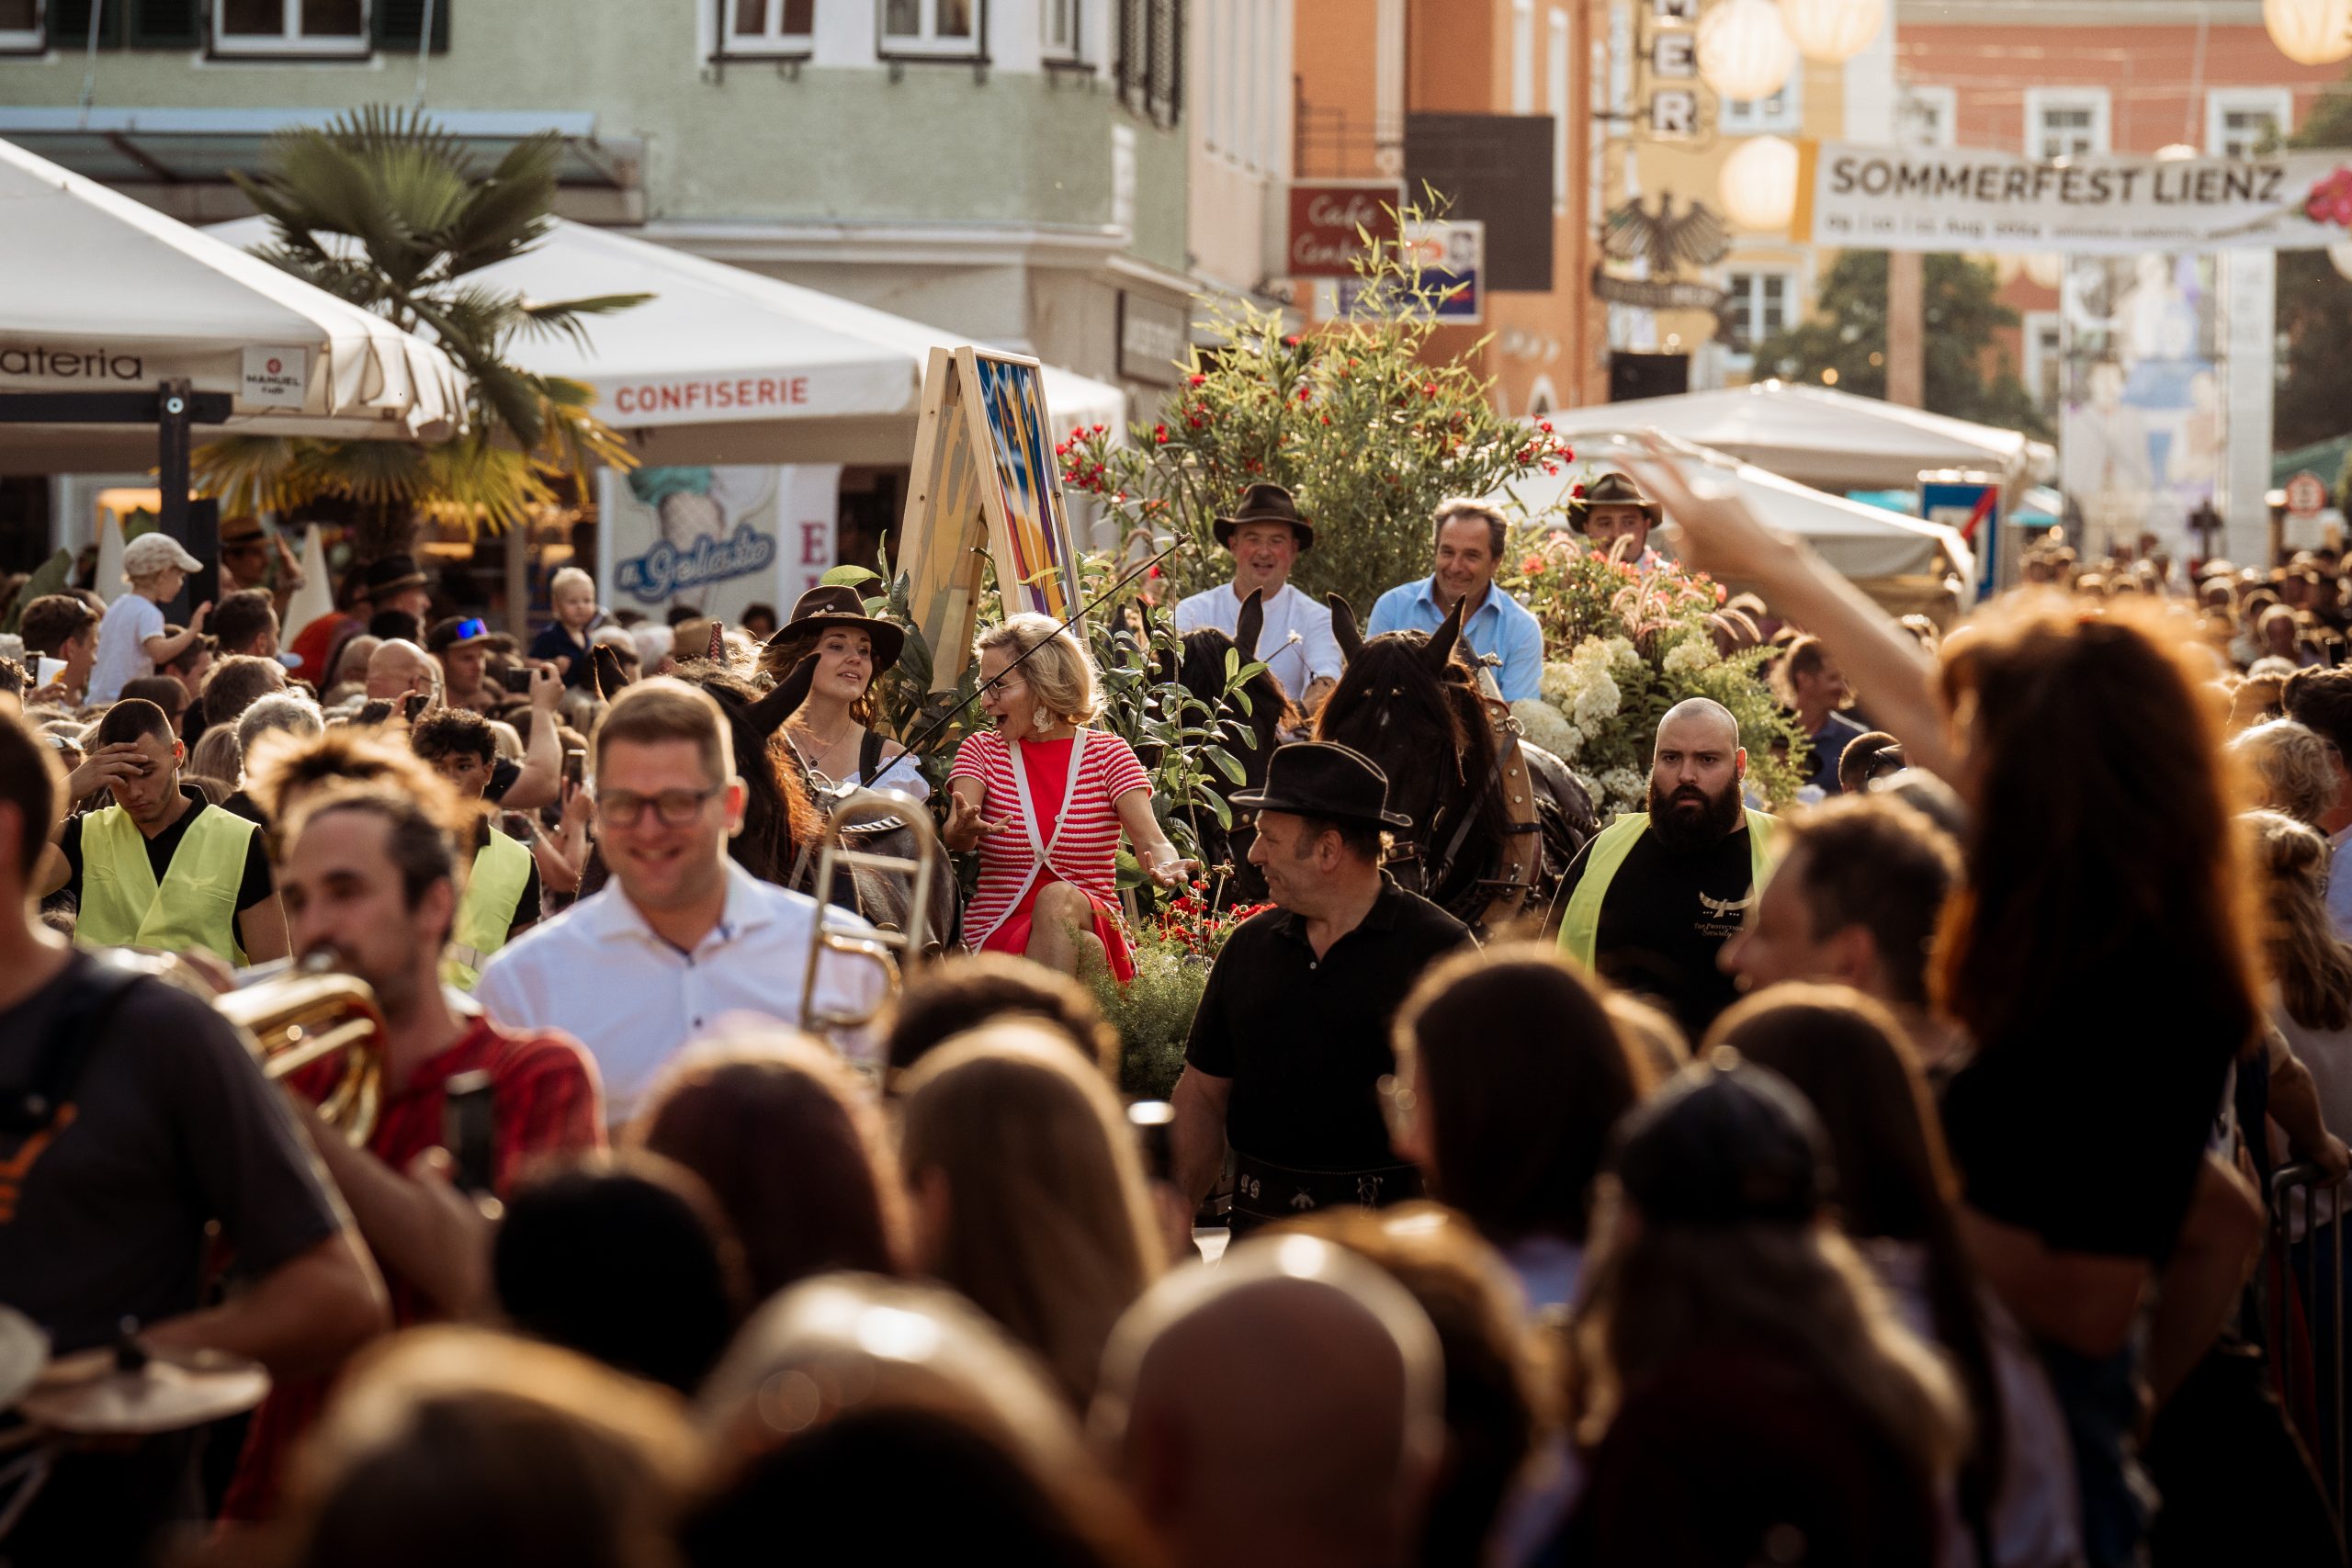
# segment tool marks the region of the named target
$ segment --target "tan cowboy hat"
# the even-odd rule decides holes
[[[844,585],[820,585],[805,592],[794,604],[790,619],[768,640],[768,647],[793,641],[814,630],[834,626],[865,630],[871,641],[874,672],[877,675],[895,667],[905,645],[905,629],[895,624],[865,614],[863,600],[854,588]]]
[[[1310,521],[1298,513],[1293,496],[1285,487],[1272,482],[1250,485],[1232,515],[1215,518],[1212,530],[1218,545],[1230,548],[1232,534],[1243,524],[1272,522],[1286,524],[1293,529],[1302,553],[1312,547],[1316,533]]]

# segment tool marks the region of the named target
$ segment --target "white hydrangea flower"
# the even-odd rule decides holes
[[[1546,702],[1535,699],[1522,699],[1510,705],[1512,715],[1521,724],[1527,739],[1535,746],[1564,757],[1570,756],[1581,743],[1582,736],[1559,710]]]
[[[1648,782],[1645,776],[1633,769],[1620,767],[1603,772],[1596,782],[1612,811],[1631,811],[1642,809],[1646,806]]]
[[[1558,707],[1573,700],[1573,692],[1577,679],[1572,665],[1565,660],[1548,660],[1543,664],[1538,688],[1544,702]]]
[[[1614,679],[1605,671],[1595,675],[1577,695],[1570,715],[1577,725],[1589,731],[1617,714],[1622,703],[1622,693]]]
[[[1686,637],[1669,650],[1662,661],[1662,670],[1668,674],[1691,674],[1708,669],[1719,662],[1719,655],[1711,638],[1701,637]]]

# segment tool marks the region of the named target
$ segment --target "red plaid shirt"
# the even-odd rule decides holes
[[[401,1092],[387,1096],[367,1149],[392,1170],[403,1172],[419,1153],[442,1144],[447,1080],[476,1068],[490,1073],[493,1088],[495,1142],[494,1187],[503,1196],[537,1158],[605,1147],[603,1104],[593,1060],[571,1036],[558,1032],[517,1033],[478,1017],[453,1045],[419,1066]],[[225,1519],[258,1521],[275,1513],[286,1460],[318,1414],[333,1383],[333,1374],[280,1382],[254,1417],[223,1512]],[[396,1328],[440,1316],[420,1290],[386,1269]],[[323,1065],[290,1081],[312,1100],[322,1099],[334,1081],[334,1066]]]

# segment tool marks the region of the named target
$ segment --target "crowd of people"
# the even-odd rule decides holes
[[[1090,1568],[1491,1564],[2109,1565],[2345,1560],[2324,1466],[2342,1462],[2332,1193],[2352,1168],[2352,704],[2339,556],[2304,555],[2268,571],[2030,551],[2025,586],[1948,630],[1892,619],[1812,555],[1658,459],[1592,481],[1571,518],[1592,547],[1645,568],[1661,549],[1748,590],[1723,615],[1811,740],[1799,806],[1757,798],[1736,719],[1705,699],[1675,706],[1652,736],[1648,808],[1601,826],[1522,931],[1476,931],[1389,874],[1404,818],[1382,769],[1312,724],[1346,664],[1330,616],[1288,581],[1314,525],[1280,486],[1254,485],[1216,525],[1233,576],[1175,607],[1179,628],[1244,631],[1296,703],[1258,782],[1230,795],[1269,900],[1217,949],[1170,1101],[1131,1101],[1100,997],[1128,979],[1137,903],[1190,892],[1204,869],[1170,840],[1144,758],[1103,724],[1103,673],[1067,626],[1016,615],[979,637],[978,727],[928,773],[876,709],[906,631],[840,587],[748,624],[620,625],[576,569],[554,576],[551,625],[520,645],[395,555],[356,570],[334,615],[280,637],[292,557],[247,526],[223,542],[220,603],[167,619],[198,560],[161,534],[132,541],[122,582],[32,600],[0,695],[0,1306],[139,1388],[258,1362],[270,1388],[249,1413],[98,1439],[19,1413],[0,1440],[41,1461],[0,1471],[0,1555],[18,1562],[708,1565],[972,1556]],[[820,818],[854,787],[896,788],[964,863],[966,893],[897,986],[817,931],[877,932],[807,890]],[[1430,518],[1431,575],[1383,596],[1366,629],[1424,639],[1503,703],[1534,689],[1543,629],[1495,581],[1512,520],[1464,501]],[[368,1046],[266,1078],[222,1004],[319,976],[360,981]],[[2268,1216],[2280,1173],[2323,1195],[2298,1221]]]

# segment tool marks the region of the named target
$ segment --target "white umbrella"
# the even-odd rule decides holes
[[[1823,492],[1724,453],[1676,440],[1674,459],[1688,479],[1704,477],[1732,487],[1768,526],[1805,539],[1831,568],[1856,581],[1956,574],[1963,583],[1974,581],[1973,553],[1956,530]],[[1578,461],[1604,468],[1645,454],[1641,424],[1621,414],[1619,428],[1585,431],[1573,440]],[[1517,482],[1493,498],[1528,517],[1541,517],[1561,509],[1577,474],[1566,469],[1556,475],[1538,474]],[[1645,407],[1638,401],[1605,406],[1632,412]]]
[[[198,393],[227,393],[233,400],[226,427],[199,427],[199,438],[221,432],[439,441],[456,431],[462,415],[463,382],[445,354],[378,317],[116,192],[0,141],[0,393],[155,392],[162,380],[186,378]],[[153,466],[158,443],[153,422],[116,425],[0,423],[0,471],[57,472]]]
[[[1984,468],[2020,484],[2047,479],[2055,471],[2054,449],[2015,432],[1819,388],[1776,381],[1566,410],[1547,416],[1556,432],[1573,438],[1586,432],[1656,428],[1668,434],[1742,459],[1792,479],[1831,491],[1915,487],[1923,469]]]
[[[929,349],[968,338],[811,289],[610,231],[560,220],[532,251],[469,276],[484,286],[542,299],[643,293],[652,297],[639,306],[585,322],[586,342],[549,335],[518,337],[509,350],[517,363],[536,373],[571,378],[595,389],[597,416],[633,435],[638,452],[649,465],[842,463],[903,464],[910,455]],[[1044,371],[1046,402],[1059,434],[1098,421],[1121,427],[1126,397],[1117,387],[1049,367]],[[254,218],[212,227],[208,232],[234,246],[260,245],[271,237],[266,220]]]

